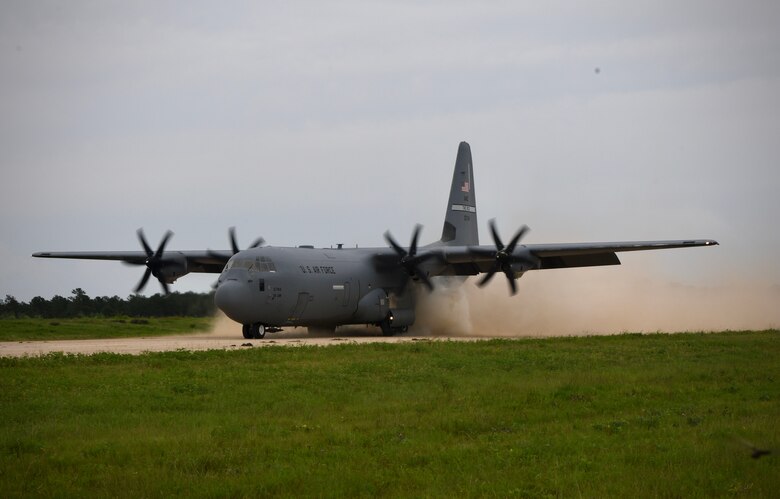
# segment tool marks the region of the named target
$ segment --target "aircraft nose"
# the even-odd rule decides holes
[[[226,314],[230,318],[238,322],[244,323],[243,318],[246,313],[244,303],[246,300],[245,286],[241,283],[235,280],[228,280],[221,283],[216,290],[214,299],[216,306]]]

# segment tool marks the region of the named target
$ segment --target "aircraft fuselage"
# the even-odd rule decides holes
[[[242,324],[261,324],[265,327],[304,326],[334,327],[338,325],[374,323],[378,324],[387,318],[391,311],[390,300],[392,292],[402,289],[408,278],[398,267],[386,272],[379,272],[372,259],[377,250],[367,249],[331,249],[263,247],[242,251],[232,257],[218,279],[215,301],[218,307],[231,319]]]

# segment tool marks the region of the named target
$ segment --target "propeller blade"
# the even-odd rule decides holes
[[[147,256],[147,257],[151,258],[153,255],[153,251],[146,241],[142,227],[137,230],[137,235],[142,246]]]
[[[499,235],[496,227],[495,218],[489,220],[489,227],[495,244],[498,250],[500,251],[504,249],[504,246]]]
[[[166,232],[158,246],[157,250],[153,252],[146,239],[142,227],[137,230],[138,238],[147,256],[146,260],[143,264],[146,268],[142,278],[134,290],[137,293],[141,292],[145,287],[151,275],[153,275],[159,279],[167,295],[168,291],[167,285],[158,277],[158,273],[164,264],[163,260],[164,251],[167,244],[173,234],[170,230]],[[135,264],[133,262],[128,263]]]
[[[512,254],[517,244],[522,238],[529,229],[527,225],[523,225],[518,231],[507,246],[505,251],[508,255]]]
[[[154,260],[160,260],[163,254],[166,245],[169,240],[173,235],[172,231],[168,230],[165,234],[158,248],[156,253],[154,255]]]
[[[147,267],[141,280],[134,290],[135,293],[138,293],[142,291],[146,284],[152,272],[151,268]]]
[[[421,224],[417,224],[414,229],[410,245],[409,256],[415,256],[417,251],[417,245],[420,232],[422,228]]]
[[[531,267],[535,263],[524,256],[514,256],[513,254],[519,242],[529,229],[525,224],[518,230],[512,238],[507,246],[504,246],[497,229],[495,219],[489,219],[489,228],[496,247],[496,251],[490,251],[480,248],[472,248],[469,250],[472,255],[486,257],[492,255],[495,261],[492,267],[482,279],[476,284],[481,287],[488,283],[499,270],[504,273],[507,278],[510,289],[512,295],[516,294],[517,288],[515,275],[512,269],[512,262],[518,262],[529,263]]]
[[[131,266],[144,266],[146,265],[145,262],[129,261],[122,261],[123,266],[124,265]]]
[[[163,289],[165,295],[167,295],[171,292],[169,292],[169,288],[167,284],[164,280],[160,279],[159,278],[159,282],[161,286]]]
[[[237,254],[240,250],[240,248],[237,241],[236,230],[234,226],[231,226],[228,231],[229,239],[231,250],[233,255]],[[264,238],[259,237],[252,242],[248,249],[256,248],[264,244],[265,242]]]
[[[439,257],[439,255],[432,253],[426,253],[414,256],[406,259],[407,265],[413,266],[417,266],[422,263],[433,258]]]
[[[509,273],[506,273],[509,285],[511,291],[511,295],[515,295],[517,291],[517,287],[515,278],[514,277],[510,277]]]
[[[384,237],[386,241],[402,258],[407,256],[407,252],[396,242],[388,230],[384,233]]]
[[[231,226],[229,229],[229,238],[231,246],[231,249],[234,255],[238,253],[239,252],[239,248],[237,243],[235,227]]]
[[[496,270],[495,269],[491,269],[485,276],[480,279],[477,284],[479,287],[483,287],[485,285],[492,279],[496,272]]]
[[[425,285],[431,292],[435,289],[427,274],[418,266],[425,261],[438,256],[434,253],[426,253],[421,255],[417,255],[417,251],[419,236],[422,229],[422,225],[418,224],[414,228],[408,251],[397,243],[389,231],[384,232],[384,237],[387,243],[392,247],[399,257],[398,263],[403,267],[409,277],[415,277]]]

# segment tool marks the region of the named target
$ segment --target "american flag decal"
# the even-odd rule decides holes
[[[462,192],[467,193],[470,191],[470,185],[468,181],[465,181],[461,189]]]

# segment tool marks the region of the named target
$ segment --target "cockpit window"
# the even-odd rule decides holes
[[[274,264],[270,258],[266,257],[258,257],[255,261],[255,267],[257,271],[262,272],[276,272],[276,268]]]
[[[231,259],[226,266],[225,269],[226,270],[233,268],[245,268],[247,269],[251,267],[253,262],[252,260],[244,259],[239,259]]]
[[[228,261],[224,270],[228,270],[232,268],[238,268],[236,269],[244,268],[251,271],[264,272],[276,272],[276,267],[270,258],[266,257],[258,257],[253,260],[245,258],[234,258]]]

